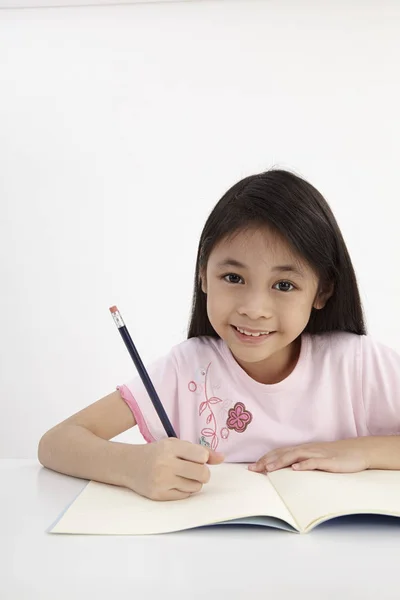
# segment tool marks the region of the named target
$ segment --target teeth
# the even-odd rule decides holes
[[[237,330],[243,334],[250,336],[257,337],[258,337],[261,335],[268,335],[270,332],[265,331],[267,332],[252,333],[242,329],[236,327]]]

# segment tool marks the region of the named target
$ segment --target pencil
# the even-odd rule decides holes
[[[175,432],[155,389],[133,342],[126,326],[117,307],[114,306],[109,309],[115,322],[128,351],[133,361],[157,413],[168,436],[169,437],[177,437]]]

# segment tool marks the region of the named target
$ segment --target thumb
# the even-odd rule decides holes
[[[209,456],[207,462],[209,464],[219,464],[223,462],[225,458],[225,456],[221,453],[216,452],[213,450],[209,450]]]

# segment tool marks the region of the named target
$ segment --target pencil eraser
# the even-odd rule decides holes
[[[119,312],[118,311],[118,310],[116,306],[111,306],[113,307],[109,307],[111,308],[109,309],[111,313]]]

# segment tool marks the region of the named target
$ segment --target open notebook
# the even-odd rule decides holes
[[[400,471],[371,470],[350,474],[338,474],[315,471],[294,472],[290,467],[267,475],[250,472],[245,464],[222,464],[211,466],[211,481],[203,487],[202,491],[184,500],[161,502],[149,500],[127,489],[91,481],[49,530],[49,533],[134,535],[141,534],[158,534],[223,523],[242,523],[262,525],[304,533],[308,532],[322,522],[335,517],[362,513],[388,515],[400,517]]]

